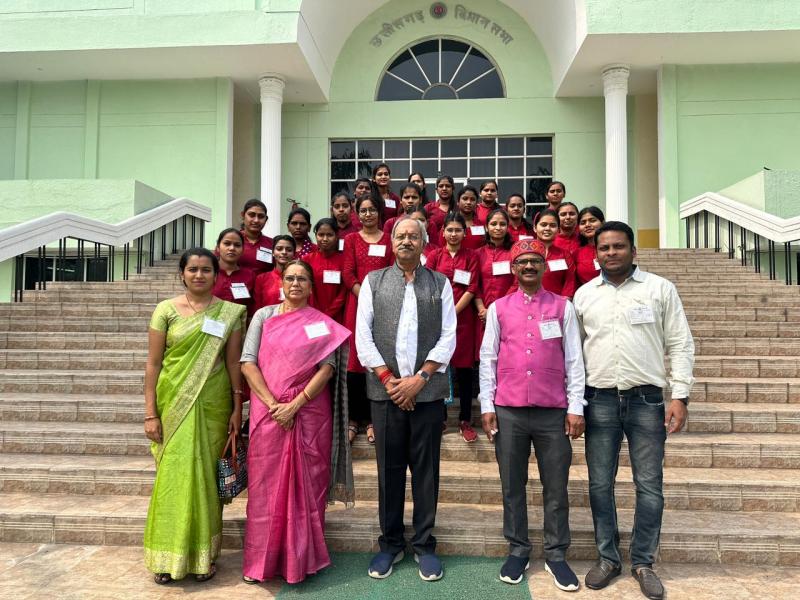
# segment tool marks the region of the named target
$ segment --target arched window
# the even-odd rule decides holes
[[[497,98],[505,97],[503,83],[496,65],[487,55],[469,43],[445,38],[439,38],[416,43],[401,52],[384,72],[377,94],[377,101]]]

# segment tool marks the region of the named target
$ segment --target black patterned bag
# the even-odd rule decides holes
[[[228,503],[246,489],[248,481],[246,458],[247,454],[246,447],[239,437],[238,432],[233,431],[229,436],[226,444],[218,461],[217,468],[218,492],[219,497]]]

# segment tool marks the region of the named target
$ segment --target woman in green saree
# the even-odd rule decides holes
[[[185,252],[179,263],[180,275],[186,290],[184,294],[159,303],[152,316],[149,332],[149,347],[145,378],[145,433],[152,442],[151,449],[156,461],[156,476],[149,507],[144,536],[145,566],[155,574],[155,583],[165,584],[193,573],[199,581],[206,581],[215,575],[215,561],[220,551],[222,532],[222,504],[217,495],[216,464],[230,431],[240,429],[242,407],[240,359],[246,307],[213,298],[212,290],[219,267],[216,257],[207,249],[195,248]]]

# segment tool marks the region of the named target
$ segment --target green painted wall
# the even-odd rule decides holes
[[[589,34],[600,33],[671,33],[786,30],[800,28],[800,11],[796,0],[671,0],[667,2],[660,0],[584,0],[588,30]]]
[[[55,179],[136,179],[173,197],[186,196],[213,209],[211,231],[227,227],[231,172],[229,146],[232,133],[233,87],[227,78],[173,81],[78,81],[38,83],[21,82],[0,85],[0,179],[32,180]],[[83,194],[83,185],[75,182],[76,190]],[[56,206],[63,210],[64,203],[60,201]]]
[[[479,11],[497,22],[513,36],[513,41],[506,45],[488,28],[450,16],[439,20],[432,19],[428,12],[430,2],[409,2],[393,1],[364,19],[347,41],[334,68],[329,104],[322,105],[285,105],[283,116],[283,194],[309,204],[316,215],[326,213],[329,193],[328,139],[332,138],[457,137],[491,135],[554,134],[554,176],[567,182],[570,198],[582,203],[595,202],[604,205],[604,119],[602,98],[553,98],[549,66],[541,46],[523,19],[501,2],[484,2]],[[374,98],[383,68],[405,47],[421,39],[439,35],[452,36],[475,44],[495,59],[506,85],[507,99],[375,102]],[[426,16],[424,23],[416,22],[396,31],[376,49],[369,40],[380,31],[383,22],[399,18],[415,10],[422,10]]]
[[[800,154],[797,150],[797,141],[800,137],[800,64],[775,65],[669,66],[662,69],[662,115],[667,115],[662,125],[662,150],[666,150],[666,160],[662,159],[667,191],[670,243],[676,246],[679,242],[682,228],[676,214],[680,203],[706,191],[720,190],[756,173],[766,166],[773,170],[800,170]]]

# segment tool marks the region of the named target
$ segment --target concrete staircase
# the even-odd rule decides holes
[[[55,284],[45,292],[26,293],[26,303],[0,306],[0,541],[140,545],[154,469],[142,428],[143,406],[142,394],[147,322],[156,302],[179,293],[174,260],[158,264],[132,281],[107,284]],[[800,288],[769,281],[710,251],[641,251],[639,265],[676,281],[690,320],[698,352],[688,429],[667,442],[665,477],[666,504],[659,560],[674,562],[723,563],[741,562],[800,566]],[[482,436],[476,444],[465,444],[452,427],[443,441],[441,490],[437,534],[442,553],[504,556],[499,479],[492,446]],[[333,505],[328,511],[327,534],[331,547],[338,550],[373,550],[377,536],[377,481],[373,450],[360,435],[354,446],[357,500],[354,510]],[[573,558],[595,558],[583,440],[575,441],[570,486]],[[624,547],[628,543],[635,495],[624,450],[616,489]],[[241,547],[245,501],[242,497],[225,509],[225,547]],[[532,457],[529,504],[535,551],[541,553],[541,489]]]

